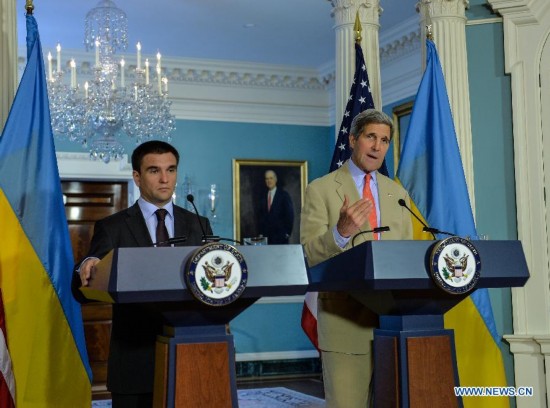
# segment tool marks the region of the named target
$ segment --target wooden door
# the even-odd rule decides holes
[[[128,182],[93,182],[64,180],[61,185],[64,196],[66,214],[75,262],[82,260],[87,255],[95,221],[128,207]],[[106,386],[108,357],[112,315],[111,305],[99,302],[82,305],[82,311],[87,350],[93,374],[93,382],[92,387],[93,399],[109,398]]]

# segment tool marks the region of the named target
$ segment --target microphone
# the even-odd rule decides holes
[[[353,236],[352,241],[352,247],[356,246],[354,244],[354,243],[357,237],[363,234],[370,233],[375,233],[373,234],[390,231],[390,227],[388,226],[383,226],[381,227],[377,227],[371,230],[363,231],[360,232]]]
[[[212,242],[216,242],[220,240],[220,237],[212,235],[207,235],[205,230],[204,227],[201,222],[199,213],[196,206],[194,202],[194,197],[192,194],[188,194],[186,198],[192,205],[195,211],[195,213],[197,217],[198,222],[202,232],[202,237],[201,241],[204,243]]]
[[[422,232],[426,232],[431,233],[435,241],[437,238],[435,234],[442,234],[451,236],[455,236],[456,234],[451,233],[439,230],[435,228],[428,227],[407,205],[404,199],[399,199],[398,202],[399,205],[407,209],[423,226]]]
[[[186,236],[182,236],[178,237],[174,237],[164,241],[153,243],[153,245],[151,246],[157,247],[163,245],[170,245],[179,243],[184,242],[188,239],[187,238]]]

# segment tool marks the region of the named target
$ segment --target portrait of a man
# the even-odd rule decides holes
[[[292,200],[287,191],[277,185],[277,173],[270,169],[265,172],[265,190],[259,200],[258,218],[259,232],[263,237],[267,237],[269,244],[288,244],[293,229],[294,217],[294,210]]]
[[[285,161],[233,159],[234,191],[234,223],[235,239],[240,240],[247,238],[256,238],[262,236],[267,238],[267,244],[299,244],[300,226],[300,214],[307,181],[307,161]]]

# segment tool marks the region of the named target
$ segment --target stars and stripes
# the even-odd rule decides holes
[[[364,110],[374,108],[374,104],[373,100],[368,76],[362,50],[359,44],[355,43],[356,56],[355,65],[355,72],[350,92],[338,135],[336,145],[330,167],[330,171],[335,170],[343,165],[346,160],[350,157],[351,153],[349,146],[349,133],[352,121],[356,115]]]

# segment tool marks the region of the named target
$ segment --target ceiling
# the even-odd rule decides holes
[[[334,21],[331,15],[332,6],[329,0],[157,0],[153,1],[135,0],[115,0],[116,5],[127,13],[128,21],[129,47],[119,55],[129,55],[135,53],[135,44],[140,40],[143,55],[152,55],[159,52],[165,57],[179,57],[253,62],[317,68],[334,60],[335,37],[333,27]],[[100,0],[71,0],[44,1],[34,0],[35,13],[44,52],[52,51],[59,41],[64,49],[84,49],[84,21],[86,14]],[[416,14],[415,7],[417,0],[379,0],[384,13],[380,16],[381,33]],[[18,45],[25,46],[24,0],[17,0],[18,8]]]

